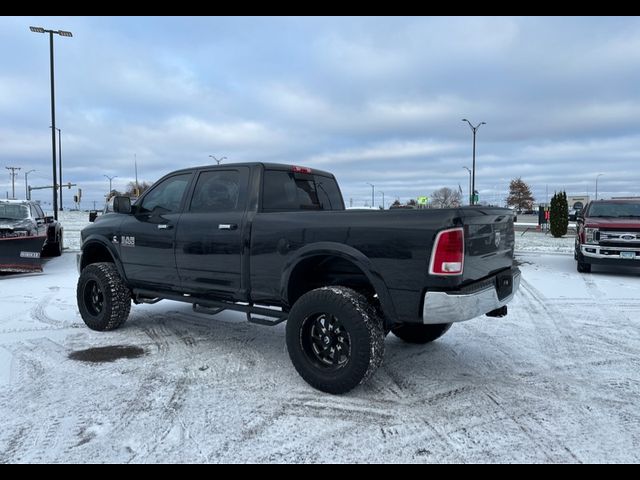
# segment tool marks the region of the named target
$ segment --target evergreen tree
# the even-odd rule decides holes
[[[550,230],[553,236],[557,238],[567,234],[568,228],[568,204],[566,194],[566,192],[555,193],[552,198],[550,206]]]

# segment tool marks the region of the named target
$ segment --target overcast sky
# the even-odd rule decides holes
[[[12,190],[7,166],[22,167],[16,184],[17,196],[24,196],[24,171],[35,169],[28,181],[34,186],[51,184],[50,96],[48,35],[29,32],[29,25],[73,31],[73,38],[55,37],[57,126],[62,129],[64,179],[82,187],[84,209],[101,203],[110,183],[103,175],[117,176],[113,188],[123,189],[134,177],[134,156],[137,156],[139,180],[153,181],[174,169],[211,163],[210,154],[233,161],[286,162],[334,171],[347,201],[359,206],[372,197],[370,183],[376,184],[376,203],[399,197],[403,202],[445,186],[468,191],[472,152],[472,131],[461,119],[487,123],[478,130],[476,183],[482,200],[503,201],[511,179],[520,176],[531,186],[537,200],[544,200],[547,191],[566,190],[568,194],[594,194],[596,174],[603,173],[599,180],[600,196],[640,195],[640,18],[133,18],[7,17],[0,19],[0,195]],[[51,191],[34,192],[34,197],[49,203]],[[75,189],[64,191],[65,203],[71,199]]]

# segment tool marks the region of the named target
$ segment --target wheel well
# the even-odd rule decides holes
[[[115,263],[113,258],[111,254],[108,249],[104,246],[98,243],[94,243],[86,246],[83,250],[81,265],[80,266],[80,270],[82,270],[87,266],[95,263],[102,262]]]
[[[288,290],[288,302],[291,307],[301,296],[310,291],[324,286],[333,285],[348,287],[360,292],[371,298],[375,296],[376,292],[374,287],[364,272],[352,262],[342,257],[321,255],[309,258],[302,261],[297,265],[289,277]]]

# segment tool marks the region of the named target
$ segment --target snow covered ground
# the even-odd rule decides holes
[[[630,462],[640,462],[640,276],[637,271],[611,271],[595,268],[592,275],[577,274],[572,256],[556,245],[572,245],[572,239],[555,241],[542,235],[526,233],[518,242],[518,260],[524,273],[522,287],[504,319],[479,318],[453,327],[442,339],[428,346],[410,346],[389,335],[385,363],[369,383],[344,396],[332,396],[312,390],[296,373],[285,350],[284,326],[266,327],[246,323],[240,314],[226,312],[214,317],[193,313],[188,305],[168,301],[133,307],[131,318],[122,329],[108,333],[91,332],[84,326],[75,306],[75,253],[69,252],[46,263],[43,273],[0,277],[0,463],[31,462]],[[83,222],[81,218],[66,219],[67,247],[71,231]],[[98,354],[129,357],[108,362]]]

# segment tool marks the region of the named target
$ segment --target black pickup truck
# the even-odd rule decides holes
[[[112,330],[125,323],[133,303],[154,303],[162,299],[190,302],[197,311],[215,314],[227,309],[245,312],[250,322],[271,325],[287,320],[286,337],[289,355],[297,371],[311,386],[329,393],[345,393],[370,377],[382,362],[385,336],[389,332],[410,343],[427,343],[443,335],[452,324],[485,314],[496,317],[507,315],[506,305],[519,287],[520,273],[513,265],[514,238],[513,213],[508,209],[477,207],[432,210],[346,211],[338,184],[332,174],[307,168],[275,164],[246,163],[183,169],[163,177],[132,206],[127,197],[115,197],[114,212],[103,216],[82,231],[82,253],[77,260],[80,273],[77,289],[78,306],[85,323],[94,330]]]

